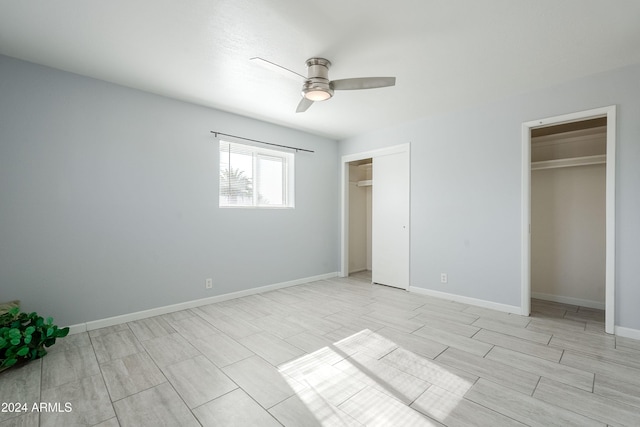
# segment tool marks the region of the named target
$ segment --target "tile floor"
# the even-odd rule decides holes
[[[347,278],[320,281],[74,335],[59,341],[45,358],[0,374],[0,403],[27,403],[27,413],[0,412],[0,426],[123,426],[412,426],[640,426],[640,341],[605,335],[602,311],[534,300],[532,317],[522,317],[370,284],[366,273]],[[41,412],[32,411],[33,401],[53,404]]]

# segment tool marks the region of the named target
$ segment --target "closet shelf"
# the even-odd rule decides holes
[[[372,180],[361,180],[363,181],[358,181],[357,184],[358,187],[371,186],[372,186]]]
[[[531,170],[538,170],[558,168],[600,164],[606,163],[606,155],[596,155],[594,156],[587,156],[553,160],[533,162],[531,164]]]

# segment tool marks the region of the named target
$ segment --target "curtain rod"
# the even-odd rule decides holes
[[[315,151],[306,149],[293,147],[289,146],[271,143],[257,140],[229,134],[214,131],[210,131],[216,138],[218,135],[222,135],[240,139],[257,143],[284,148],[295,150],[296,152],[301,151],[312,153]]]

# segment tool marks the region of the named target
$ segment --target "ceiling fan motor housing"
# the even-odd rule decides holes
[[[328,77],[328,71],[331,64],[329,60],[322,58],[312,58],[305,61],[308,68],[308,77],[303,84],[302,95],[307,98],[314,101],[319,101],[328,99],[332,97],[334,93]]]

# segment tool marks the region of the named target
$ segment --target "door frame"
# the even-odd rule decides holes
[[[406,143],[384,148],[345,155],[341,157],[341,203],[342,207],[341,212],[341,260],[340,277],[347,277],[349,274],[349,177],[349,163],[355,161],[387,155],[407,152],[410,160],[410,143]],[[409,279],[410,277],[410,261],[407,267],[409,270]],[[410,259],[410,237],[409,239],[409,261]],[[411,196],[409,194],[409,205]]]
[[[605,225],[606,229],[605,246],[606,257],[605,264],[605,332],[611,334],[615,333],[615,180],[616,150],[616,105],[604,107],[530,121],[522,123],[522,193],[521,208],[522,215],[521,228],[522,255],[521,264],[521,314],[526,316],[530,315],[531,305],[531,142],[531,129],[595,118],[607,117],[606,146],[606,192]]]

